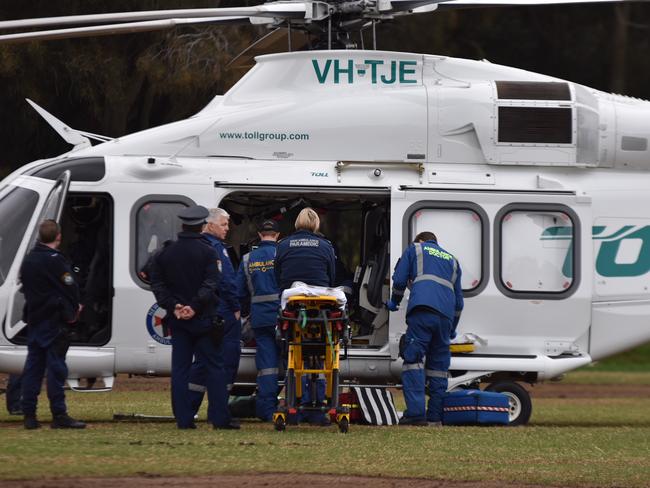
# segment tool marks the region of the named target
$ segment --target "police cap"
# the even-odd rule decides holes
[[[208,209],[202,206],[198,205],[194,205],[189,207],[188,207],[179,212],[178,216],[181,220],[183,224],[188,225],[198,225],[205,224],[209,213]]]
[[[258,232],[267,232],[265,231],[279,232],[279,224],[274,220],[269,219],[264,221],[259,225],[258,226]]]

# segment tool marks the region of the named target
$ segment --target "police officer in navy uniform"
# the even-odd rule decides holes
[[[281,291],[290,288],[294,282],[299,281],[308,285],[330,287],[334,286],[336,279],[336,259],[333,247],[329,241],[318,234],[320,223],[319,215],[312,209],[308,207],[300,211],[295,223],[296,232],[279,242],[275,264],[275,274]],[[303,389],[302,404],[311,404],[309,380],[305,374],[303,378]],[[320,377],[317,381],[317,401],[322,402],[325,398],[325,379]],[[316,416],[308,415],[307,420],[312,423],[329,424],[329,416]]]
[[[436,236],[431,232],[422,232],[416,236],[414,243],[407,248],[395,267],[391,300],[386,304],[389,311],[396,311],[403,297],[406,287],[411,284],[406,319],[408,328],[399,348],[403,359],[402,382],[407,409],[400,421],[400,425],[440,425],[442,417],[442,401],[448,386],[447,376],[450,363],[450,341],[454,336],[464,304],[461,285],[461,268],[456,258],[438,245]],[[428,385],[429,402],[425,413],[425,378]]]
[[[218,313],[224,320],[224,335],[222,344],[224,367],[226,374],[228,391],[231,390],[236,378],[241,352],[241,333],[240,308],[235,281],[236,274],[228,253],[225,241],[229,228],[229,214],[221,208],[214,208],[209,210],[209,215],[202,234],[204,241],[217,251],[220,276],[218,291],[220,299]],[[205,388],[205,369],[200,359],[197,359],[192,366],[189,385],[192,407],[196,413],[201,405]]]
[[[242,307],[249,302],[251,324],[256,342],[256,358],[258,392],[255,405],[257,417],[264,421],[271,421],[277,405],[279,363],[278,350],[275,335],[278,308],[280,304],[278,287],[275,276],[274,267],[279,229],[278,223],[273,220],[265,220],[258,228],[259,246],[249,253],[243,256],[237,275],[237,289]]]
[[[10,374],[7,381],[6,392],[6,404],[7,412],[11,415],[24,415],[22,409],[21,403],[22,383],[22,375]]]
[[[336,278],[336,259],[332,244],[326,239],[317,234],[320,226],[320,220],[317,213],[312,209],[307,207],[300,212],[295,223],[296,232],[278,243],[275,271],[277,280],[281,291],[290,288],[294,282],[299,281],[308,285],[329,287],[334,286]]]
[[[151,271],[152,288],[159,305],[166,310],[172,332],[172,405],[178,429],[195,429],[194,415],[187,389],[193,356],[199,358],[204,366],[206,373],[205,382],[208,394],[208,421],[217,429],[236,429],[240,427],[231,422],[227,404],[227,393],[221,348],[221,337],[223,333],[223,325],[217,314],[219,273],[217,266],[217,253],[205,243],[200,233],[209,211],[203,206],[191,206],[177,214],[183,223],[177,240],[167,246],[155,256]]]
[[[76,322],[81,309],[79,301],[79,288],[74,279],[70,264],[58,249],[61,242],[61,233],[59,225],[54,220],[44,220],[39,227],[39,239],[32,251],[25,257],[20,271],[25,301],[24,318],[27,325],[27,348],[28,352],[22,378],[22,408],[24,415],[24,425],[26,429],[35,429],[41,427],[36,417],[37,401],[45,371],[47,370],[47,394],[53,419],[51,428],[68,428],[83,429],[87,425],[68,416],[65,400],[64,386],[68,373],[65,358],[69,345],[67,326]]]

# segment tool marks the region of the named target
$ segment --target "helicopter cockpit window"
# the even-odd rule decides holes
[[[102,180],[106,173],[105,163],[103,158],[83,158],[60,161],[53,163],[49,163],[44,166],[39,166],[27,174],[41,178],[55,180],[66,170],[70,170],[71,174],[71,181],[96,182]]]
[[[478,209],[459,208],[420,208],[413,213],[410,219],[410,239],[423,231],[432,231],[437,235],[439,242],[442,247],[451,251],[461,264],[462,269],[461,284],[466,296],[471,296],[479,292],[479,288],[484,284],[484,279],[488,271],[483,269],[487,262],[488,245],[484,238],[487,221]]]
[[[162,247],[165,241],[175,239],[177,234],[181,229],[181,222],[177,217],[178,213],[188,205],[182,202],[168,201],[151,201],[143,203],[136,211],[136,274],[145,282],[149,282],[148,277],[141,273],[150,256],[158,249]]]
[[[502,287],[513,292],[532,292],[546,294],[562,294],[571,288],[576,278],[576,270],[574,264],[574,255],[575,223],[572,216],[561,211],[527,210],[515,210],[503,214],[501,221],[501,255],[500,278]]]
[[[0,285],[4,283],[31,218],[39,199],[38,193],[32,190],[20,187],[15,187],[7,192],[4,196],[0,198]]]

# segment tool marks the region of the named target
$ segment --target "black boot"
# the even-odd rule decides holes
[[[62,414],[54,416],[51,428],[56,429],[83,429],[87,426],[84,422],[78,421],[74,419],[67,414]]]
[[[404,417],[404,416],[400,419],[399,424],[401,426],[428,426],[428,423],[425,418],[421,417]]]
[[[25,415],[24,418],[24,428],[30,430],[32,430],[37,429],[41,427],[41,425],[38,421],[35,415]]]

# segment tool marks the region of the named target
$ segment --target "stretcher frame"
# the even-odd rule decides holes
[[[339,363],[341,345],[346,346],[349,339],[349,322],[345,310],[341,310],[335,297],[326,295],[312,296],[297,295],[288,298],[286,308],[280,311],[279,327],[285,347],[287,362],[285,384],[285,404],[274,413],[273,420],[275,430],[284,431],[287,425],[298,425],[301,412],[319,412],[336,423],[341,433],[348,433],[350,421],[349,408],[339,404]],[[300,400],[303,395],[302,380],[303,376],[309,376],[311,388],[310,404],[301,404]],[[323,374],[326,384],[325,399],[323,403],[317,401],[317,379]]]

